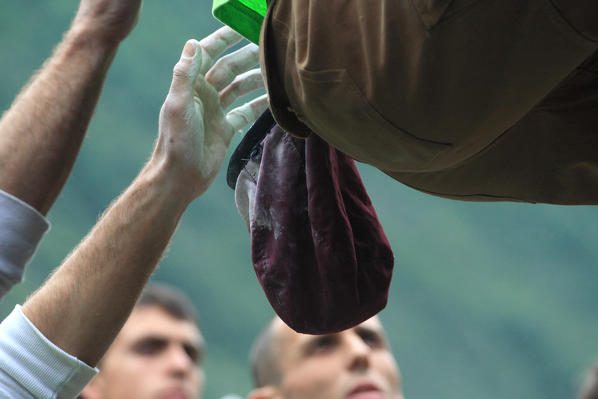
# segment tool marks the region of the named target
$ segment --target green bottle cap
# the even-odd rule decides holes
[[[214,16],[222,22],[230,27],[254,43],[259,44],[259,38],[262,22],[266,13],[267,7],[266,0],[213,0],[213,7],[212,11]]]

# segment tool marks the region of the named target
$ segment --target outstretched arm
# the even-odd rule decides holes
[[[204,40],[187,42],[180,60],[175,67],[171,88],[161,111],[159,124],[160,130],[155,150],[150,160],[132,184],[106,212],[89,234],[45,284],[23,305],[23,312],[46,337],[59,347],[90,365],[97,363],[127,318],[140,292],[156,265],[188,204],[207,189],[220,169],[234,132],[255,120],[267,105],[267,100],[264,96],[226,113],[225,109],[233,103],[238,96],[251,92],[263,85],[259,71],[247,71],[257,64],[257,47],[251,45],[222,58],[215,65],[213,60],[227,48],[242,38],[228,28],[223,28]]]
[[[102,88],[108,70],[119,44],[133,28],[137,19],[142,0],[82,0],[71,27],[52,55],[24,88],[0,121],[0,188],[24,201],[45,215],[56,199],[71,170]]]

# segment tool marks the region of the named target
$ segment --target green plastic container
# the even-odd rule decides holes
[[[242,35],[253,43],[259,44],[259,38],[262,22],[266,13],[267,7],[266,0],[213,0],[213,15],[222,22],[230,27]]]

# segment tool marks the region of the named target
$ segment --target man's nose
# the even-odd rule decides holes
[[[166,354],[167,358],[165,359],[169,373],[174,374],[181,377],[184,376],[192,370],[196,366],[192,360],[189,355],[182,346],[178,345],[171,345]]]
[[[363,371],[368,369],[370,365],[370,358],[371,349],[358,335],[352,335],[347,338],[347,350],[349,355],[348,364],[349,369],[353,371]]]

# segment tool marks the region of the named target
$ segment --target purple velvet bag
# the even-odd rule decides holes
[[[253,210],[250,224],[252,260],[256,274],[268,299],[278,316],[293,329],[301,333],[320,334],[338,332],[356,325],[377,314],[386,304],[394,260],[391,248],[357,170],[354,161],[313,134],[303,140],[289,135],[276,125],[264,139]]]

